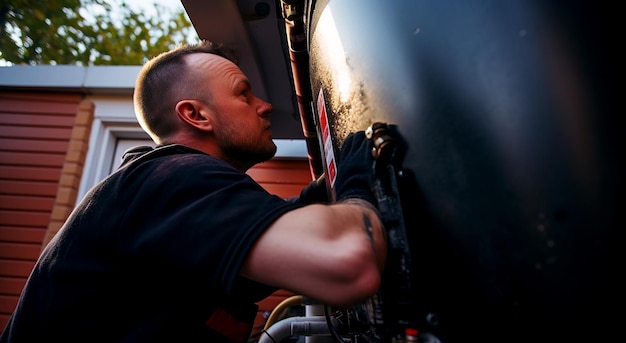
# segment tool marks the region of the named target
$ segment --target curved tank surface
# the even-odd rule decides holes
[[[618,60],[613,51],[610,9],[592,1],[381,1],[335,0],[314,2],[308,10],[308,37],[312,89],[317,113],[326,110],[335,153],[348,132],[362,130],[375,121],[393,125],[405,140],[402,166],[405,178],[401,191],[417,284],[415,322],[422,328],[437,335],[443,342],[480,341],[562,341],[572,338],[609,338],[617,329],[621,311],[622,287],[618,287],[619,233],[626,227],[617,211],[623,190],[621,130],[617,123],[619,111],[613,82]]]

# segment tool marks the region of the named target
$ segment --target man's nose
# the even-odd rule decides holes
[[[271,104],[261,99],[258,99],[260,103],[260,104],[258,107],[257,111],[259,115],[268,115],[273,112],[273,108]]]

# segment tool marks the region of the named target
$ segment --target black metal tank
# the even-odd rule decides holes
[[[617,331],[623,299],[621,284],[621,231],[626,228],[619,209],[623,207],[623,141],[618,119],[624,112],[615,89],[618,58],[614,55],[617,36],[611,8],[592,1],[467,0],[463,1],[395,1],[330,0],[309,3],[307,19],[312,91],[317,115],[326,110],[332,149],[326,149],[325,159],[334,154],[348,133],[381,121],[395,126],[407,144],[402,166],[406,180],[401,189],[418,288],[414,316],[423,328],[436,334],[443,342],[485,341],[514,342],[559,341],[608,338]]]

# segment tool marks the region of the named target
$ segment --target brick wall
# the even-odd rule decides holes
[[[67,159],[69,147],[76,132],[73,128],[77,119],[77,110],[87,105],[79,105],[82,98],[81,94],[26,93],[17,92],[0,92],[0,327],[4,328],[16,305],[19,295],[34,264],[40,253],[57,199],[69,196],[59,192],[59,185]],[[89,113],[83,113],[83,120],[87,120]]]
[[[67,219],[75,204],[85,161],[87,152],[89,147],[89,138],[94,117],[94,105],[89,101],[82,101],[79,105],[70,137],[70,141],[62,169],[57,193],[44,239],[42,243],[42,247],[48,244],[61,227],[66,219]]]

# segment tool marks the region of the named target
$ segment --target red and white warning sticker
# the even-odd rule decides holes
[[[329,182],[331,187],[334,187],[336,176],[336,165],[333,146],[330,131],[324,97],[322,89],[320,89],[318,96],[317,103],[318,113],[322,137],[323,147],[325,159],[327,175]]]

